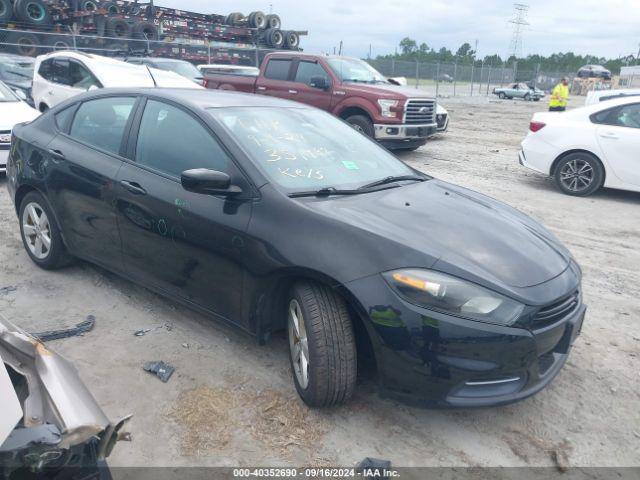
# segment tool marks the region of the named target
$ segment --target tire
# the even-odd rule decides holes
[[[0,23],[9,23],[13,19],[14,15],[13,6],[10,0],[0,0]]]
[[[26,32],[11,32],[7,37],[7,43],[11,43],[10,49],[16,54],[24,56],[35,56],[39,53],[40,41],[38,37],[32,33]]]
[[[284,39],[284,47],[288,49],[294,50],[298,48],[300,41],[299,35],[294,31],[283,31]]]
[[[283,47],[284,43],[284,36],[281,30],[277,29],[269,29],[265,31],[265,38],[267,43],[270,47],[278,49]]]
[[[326,407],[344,403],[351,398],[355,389],[357,372],[357,355],[352,323],[345,302],[329,287],[313,282],[304,281],[297,284],[292,288],[287,305],[287,327],[290,350],[290,361],[296,390],[304,402],[311,407]]]
[[[15,16],[19,21],[29,24],[29,25],[42,27],[50,25],[52,22],[52,18],[48,9],[41,0],[16,0],[13,7]]]
[[[264,29],[267,25],[266,19],[266,15],[261,11],[255,11],[250,14],[248,18],[248,23],[251,28]]]
[[[132,34],[133,38],[137,39],[153,41],[158,41],[158,30],[155,24],[151,22],[147,21],[142,21],[134,24],[132,28]]]
[[[587,152],[577,152],[567,155],[561,159],[555,168],[554,177],[557,186],[563,193],[574,196],[587,196],[592,194],[601,188],[604,182],[604,170],[602,165],[598,158]]]
[[[506,97],[505,93],[504,92],[500,92],[498,95],[499,98],[501,99],[505,99]]]
[[[105,2],[101,2],[100,7],[101,9],[106,10],[108,15],[117,15],[121,13],[121,9],[120,8],[116,3],[109,1]]]
[[[67,50],[72,49],[73,45],[68,39],[62,36],[58,36],[52,35],[54,36],[48,36],[46,40],[47,45],[50,46],[52,51]]]
[[[105,36],[113,38],[131,38],[131,27],[125,20],[116,18],[110,18],[106,20],[105,31]]]
[[[245,19],[244,15],[240,12],[233,12],[227,16],[225,20],[225,24],[231,26],[239,26],[241,22]]]
[[[539,102],[540,100],[541,99],[537,97],[535,98],[534,99],[535,102]]]
[[[270,14],[266,16],[266,28],[271,29],[280,29],[282,25],[282,23],[280,17],[276,14]]]
[[[373,139],[375,135],[373,124],[369,118],[363,115],[352,115],[344,120],[355,129],[361,133]]]
[[[85,0],[80,3],[80,10],[82,11],[86,11],[90,12],[98,10],[99,6],[98,2],[93,0]]]
[[[67,251],[54,217],[48,203],[40,193],[33,191],[28,193],[21,202],[19,211],[20,229],[24,247],[33,262],[41,268],[48,270],[58,269],[70,263],[71,257]],[[44,213],[46,222],[37,222]],[[46,248],[46,242],[43,238],[48,238],[50,248]]]
[[[524,95],[523,100],[529,102],[527,101],[531,101],[531,97],[528,93]]]

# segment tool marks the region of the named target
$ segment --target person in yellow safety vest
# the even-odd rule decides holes
[[[558,85],[556,85],[552,91],[550,100],[549,105],[549,111],[565,111],[568,101],[569,93],[568,80],[565,76]]]

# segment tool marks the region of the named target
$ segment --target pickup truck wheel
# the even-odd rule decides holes
[[[498,95],[499,98],[501,99],[505,99],[506,96],[504,92],[500,92]]]
[[[357,131],[369,137],[374,138],[375,134],[374,129],[372,122],[368,118],[363,115],[353,115],[347,118],[346,117],[346,122],[350,125]]]
[[[296,390],[305,403],[312,407],[324,407],[344,403],[352,396],[356,384],[357,362],[356,348],[352,323],[345,302],[329,287],[318,283],[304,281],[296,284],[291,290],[287,307],[288,336],[290,349],[290,358]]]

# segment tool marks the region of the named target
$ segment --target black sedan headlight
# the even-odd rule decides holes
[[[514,300],[475,284],[443,273],[424,269],[402,269],[383,273],[383,276],[392,289],[400,296],[409,302],[425,308],[474,320],[508,326],[513,324],[523,312],[524,305]]]

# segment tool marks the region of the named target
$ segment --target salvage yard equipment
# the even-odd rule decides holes
[[[228,15],[206,14],[153,5],[153,0],[144,3],[136,1],[60,0],[0,0],[0,28],[7,29],[0,32],[0,44],[15,53],[28,56],[40,55],[42,45],[52,49],[83,48],[76,42],[89,43],[83,37],[91,37],[93,47],[121,50],[148,46],[150,42],[186,43],[205,48],[209,42],[221,42],[252,45],[256,47],[299,50],[300,35],[306,35],[307,31],[281,30],[282,21],[278,15],[267,15],[257,10],[245,16],[237,11]],[[161,56],[171,56],[171,48]]]

